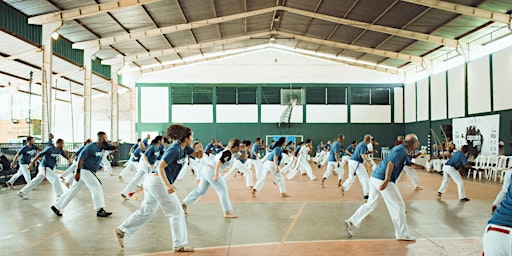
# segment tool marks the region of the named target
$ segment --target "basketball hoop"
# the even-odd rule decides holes
[[[290,100],[290,104],[295,107],[297,102],[297,98],[291,98]]]

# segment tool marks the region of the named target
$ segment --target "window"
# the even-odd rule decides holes
[[[279,104],[281,103],[280,92],[281,88],[277,87],[265,87],[267,88],[262,88],[262,100],[261,104]]]
[[[346,104],[346,87],[328,87],[327,89],[326,87],[327,95],[327,104]]]
[[[172,87],[172,96],[173,104],[212,104],[212,87]]]
[[[351,104],[370,104],[370,88],[352,88],[351,91]]]
[[[390,105],[390,88],[352,88],[352,94],[351,96],[352,104],[373,105]]]
[[[252,87],[246,88],[248,87],[217,87],[217,104],[256,104],[256,88]]]
[[[231,87],[218,87],[216,90],[217,100],[217,104],[236,104],[237,96],[237,88]]]
[[[309,104],[326,104],[326,88],[310,87],[309,86],[306,90],[306,103]]]
[[[371,91],[371,104],[374,105],[390,105],[390,89],[388,88],[372,88]]]
[[[237,104],[256,104],[256,97],[257,99],[256,88],[254,87],[240,87],[242,88],[238,88],[237,94],[238,92]]]

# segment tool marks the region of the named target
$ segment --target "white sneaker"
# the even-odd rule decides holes
[[[186,245],[183,246],[175,247],[174,248],[174,252],[194,252],[194,248],[190,246]]]
[[[23,200],[27,200],[28,198],[24,196],[24,194],[20,191],[16,193],[18,197],[22,198]]]
[[[395,240],[402,241],[416,241],[416,237],[408,236],[404,237],[400,237]]]
[[[352,229],[352,225],[351,221],[347,219],[347,220],[344,221],[345,227],[345,231],[350,235],[348,236],[353,236]]]

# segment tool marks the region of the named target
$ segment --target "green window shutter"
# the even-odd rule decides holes
[[[194,87],[193,89],[192,87],[193,100],[192,104],[212,104],[212,97],[213,91],[211,87]]]
[[[347,99],[346,96],[346,91],[347,91],[346,87],[328,87],[327,90],[327,104],[346,104]]]
[[[242,87],[238,88],[238,104],[256,104],[256,96],[257,98],[256,88],[254,87]]]
[[[190,87],[173,87],[171,92],[172,100],[173,104],[192,104],[192,88]]]
[[[326,88],[320,87],[308,87],[306,90],[306,104],[326,104]]]
[[[228,87],[217,87],[217,93],[216,91],[217,100],[217,104],[236,104],[237,95],[236,94],[237,90],[236,89],[238,88]]]
[[[353,87],[351,90],[352,95],[350,95],[352,104],[366,104],[364,105],[370,104],[370,88],[361,88]]]
[[[371,91],[371,104],[374,105],[390,105],[390,89],[388,88],[372,88]]]
[[[280,89],[282,88],[276,87],[263,87],[262,90],[262,100],[261,104],[280,104]]]

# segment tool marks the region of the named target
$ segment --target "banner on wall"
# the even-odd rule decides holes
[[[464,145],[468,145],[470,148],[470,152],[486,155],[498,155],[499,140],[499,136],[500,114],[494,115],[484,116],[464,118],[453,119],[452,123],[453,129],[453,143],[459,148]]]

